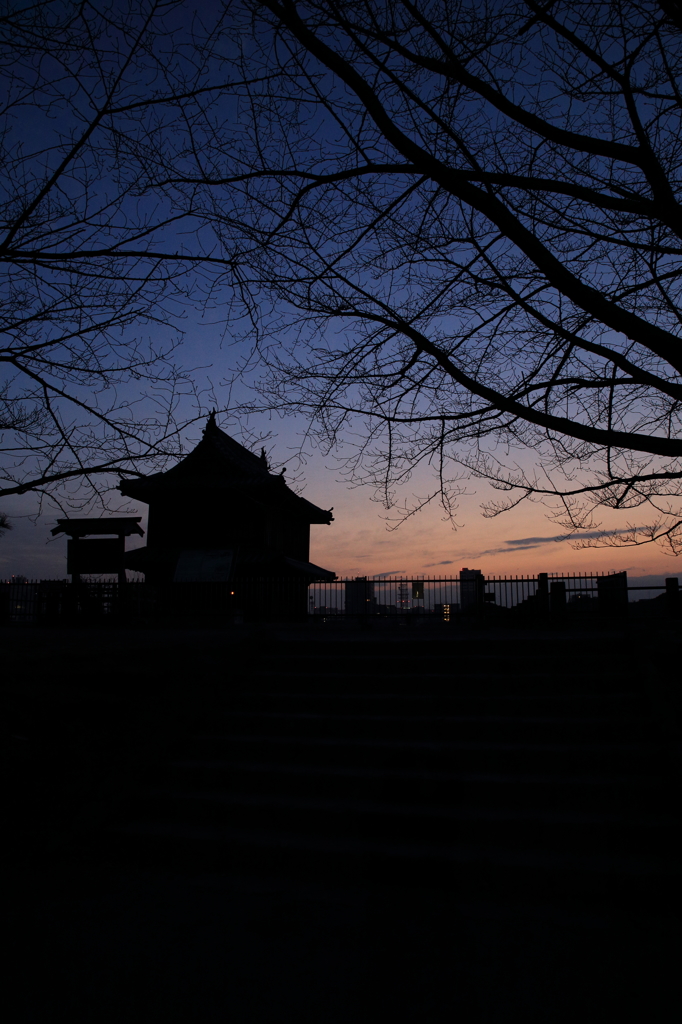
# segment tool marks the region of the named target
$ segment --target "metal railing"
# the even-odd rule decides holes
[[[35,623],[44,624],[102,624],[121,621],[151,623],[223,620],[233,612],[233,589],[229,584],[183,583],[161,587],[141,582],[118,583],[114,582],[85,581],[75,584],[64,580],[0,583],[0,623],[11,624]]]
[[[308,583],[300,578],[252,578],[226,583],[175,583],[161,586],[140,582],[127,583],[88,581],[75,584],[65,580],[53,581],[0,582],[0,623],[100,623],[120,621],[161,624],[223,624],[227,621],[370,619],[400,619],[420,617],[447,622],[473,615],[499,616],[513,622],[528,617],[552,617],[603,614],[627,614],[629,603],[650,597],[663,597],[662,609],[676,615],[680,605],[678,578],[669,578],[664,585],[629,585],[626,573],[550,573],[533,576],[485,576],[473,572],[457,577],[372,577]]]
[[[309,614],[327,617],[342,615],[389,616],[399,614],[423,614],[447,617],[492,608],[511,610],[526,609],[552,611],[557,615],[562,608],[586,608],[591,602],[602,607],[628,604],[631,591],[647,590],[653,595],[666,591],[666,585],[652,585],[645,587],[629,587],[626,573],[604,573],[548,573],[531,576],[487,576],[471,574],[465,577],[358,578],[311,584],[309,591]]]

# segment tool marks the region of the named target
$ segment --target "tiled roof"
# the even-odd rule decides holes
[[[122,480],[119,488],[122,494],[146,503],[164,494],[190,493],[205,490],[222,492],[299,516],[311,523],[330,523],[333,518],[330,511],[323,510],[295,493],[287,486],[283,476],[271,474],[264,455],[258,457],[217,427],[213,413],[208,420],[201,440],[194,450],[168,471],[130,480]]]

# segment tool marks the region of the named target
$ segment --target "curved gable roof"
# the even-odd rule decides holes
[[[177,496],[181,493],[205,491],[238,494],[264,506],[302,518],[311,523],[329,523],[334,519],[330,512],[322,509],[293,492],[287,485],[282,475],[270,474],[264,453],[260,456],[255,455],[219,428],[213,412],[209,417],[200,442],[187,456],[169,470],[144,477],[122,480],[119,487],[122,494],[148,504],[156,498]]]

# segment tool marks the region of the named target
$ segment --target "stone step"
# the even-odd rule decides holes
[[[455,678],[462,676],[508,676],[518,679],[539,676],[555,678],[569,676],[579,680],[585,675],[591,678],[623,678],[628,669],[627,663],[617,664],[592,658],[575,658],[567,654],[559,657],[530,659],[523,657],[493,656],[485,658],[473,657],[460,657],[454,654],[443,657],[405,654],[402,658],[347,654],[315,658],[293,654],[242,660],[240,665],[251,674],[275,674],[279,672],[287,676],[300,672],[307,677],[323,675],[345,675],[347,682],[356,672],[375,677],[389,676],[396,679],[411,679],[415,685],[422,678],[437,678],[443,675]]]
[[[528,665],[541,662],[552,664],[567,656],[574,662],[581,660],[606,666],[631,664],[632,650],[623,645],[624,635],[607,637],[603,634],[583,635],[544,635],[534,632],[531,637],[515,631],[486,633],[452,632],[444,637],[410,636],[403,628],[402,635],[394,635],[388,641],[382,637],[361,639],[357,637],[317,639],[308,631],[298,642],[270,637],[241,642],[234,637],[231,645],[235,651],[253,656],[257,654],[260,660],[280,658],[297,658],[302,661],[316,661],[329,663],[329,659],[357,659],[380,660],[400,666],[407,661],[445,659],[483,663],[502,660]]]
[[[257,639],[253,642],[234,642],[230,645],[234,651],[252,659],[257,655],[259,663],[284,659],[329,667],[331,659],[336,665],[363,659],[375,664],[389,664],[400,670],[406,663],[411,667],[421,662],[446,661],[453,663],[485,664],[501,662],[526,666],[537,664],[554,665],[568,658],[572,663],[606,668],[626,666],[632,663],[632,650],[623,645],[623,637],[585,636],[564,636],[542,637],[535,632],[531,638],[515,632],[506,635],[455,633],[445,639],[408,637],[403,629],[403,636],[393,636],[388,643],[383,639],[341,639],[315,640],[309,632],[297,642],[273,639]]]
[[[481,896],[503,901],[513,898],[556,901],[625,902],[634,907],[640,898],[648,902],[676,900],[679,874],[678,862],[659,854],[631,854],[618,849],[577,853],[518,847],[510,850],[496,842],[489,846],[460,839],[440,844],[350,837],[345,838],[261,828],[246,828],[158,821],[124,824],[109,829],[99,837],[104,855],[111,862],[172,868],[183,871],[214,871],[221,874],[244,870],[278,876],[295,875],[311,882],[320,878],[339,883],[357,882],[405,887],[438,887],[457,891],[471,899]]]
[[[184,757],[205,760],[224,759],[257,760],[287,764],[326,766],[342,764],[359,767],[383,767],[391,769],[411,769],[548,773],[554,775],[578,772],[600,773],[614,771],[620,774],[659,774],[660,768],[657,762],[658,751],[655,744],[638,743],[504,742],[491,741],[386,739],[370,736],[352,737],[318,737],[314,735],[272,735],[265,733],[207,733],[189,735],[183,743]]]
[[[677,832],[677,823],[672,815],[555,810],[547,807],[525,808],[480,808],[380,802],[376,800],[307,798],[287,795],[228,793],[217,791],[187,791],[157,788],[145,790],[138,801],[131,801],[127,809],[130,819],[145,823],[174,821],[179,825],[251,828],[265,827],[274,832],[291,832],[332,837],[342,841],[350,839],[435,843],[464,842],[502,847],[507,850],[561,851],[584,855],[619,851],[628,855],[654,853],[670,844]],[[135,814],[136,802],[140,818]]]
[[[220,716],[220,725],[232,735],[257,732],[265,736],[334,737],[352,739],[360,738],[446,741],[462,739],[467,741],[486,740],[490,742],[509,740],[518,743],[570,742],[576,744],[584,741],[605,743],[642,741],[655,734],[647,722],[634,718],[553,716],[458,715],[434,714],[372,714],[308,711],[228,710]]]
[[[670,802],[666,776],[653,774],[641,776],[604,774],[561,775],[478,772],[460,772],[351,767],[342,765],[323,766],[224,760],[176,760],[158,764],[147,776],[151,784],[200,789],[237,790],[242,793],[255,793],[353,799],[372,798],[395,802],[439,804],[455,801],[465,806],[521,808],[542,806],[577,810],[666,811]]]
[[[386,692],[358,691],[333,692],[317,691],[254,691],[241,689],[225,691],[221,709],[238,712],[347,714],[503,716],[511,720],[521,717],[605,717],[617,719],[628,718],[643,722],[650,711],[636,695],[625,693],[605,694],[601,693],[557,694],[550,692],[542,694],[485,694],[452,692],[443,694]]]
[[[558,668],[553,666],[526,668],[513,671],[503,665],[496,671],[473,666],[468,670],[455,666],[444,666],[439,670],[391,671],[385,668],[369,668],[362,662],[330,671],[329,666],[316,668],[298,664],[274,663],[271,669],[245,667],[240,669],[238,678],[240,687],[247,686],[257,690],[277,688],[296,689],[313,693],[317,690],[340,693],[348,690],[350,678],[355,692],[373,692],[385,687],[391,690],[402,686],[413,692],[416,685],[431,693],[458,691],[481,692],[512,688],[518,691],[526,690],[531,693],[539,691],[570,692],[580,687],[581,692],[603,691],[608,681],[601,670],[586,670],[584,666]],[[614,673],[611,684],[621,689],[619,675]],[[229,683],[232,675],[226,674],[223,678]]]

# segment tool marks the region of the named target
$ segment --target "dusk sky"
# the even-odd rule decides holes
[[[395,528],[400,517],[400,506],[416,504],[436,488],[435,475],[426,465],[416,467],[413,478],[397,492],[396,508],[387,511],[379,501],[374,500],[374,492],[371,486],[350,487],[332,456],[326,457],[314,449],[307,451],[307,462],[296,468],[291,462],[301,434],[310,427],[304,420],[278,419],[274,417],[270,420],[265,417],[246,423],[235,417],[218,419],[223,428],[240,440],[245,437],[256,452],[260,448],[258,433],[271,433],[271,439],[266,444],[275,473],[283,464],[287,466],[287,479],[297,487],[304,487],[305,496],[323,508],[333,507],[335,520],[331,526],[312,527],[311,561],[342,576],[396,574],[398,575],[438,575],[456,573],[463,567],[479,568],[487,575],[536,574],[539,570],[548,572],[615,571],[626,570],[633,576],[676,575],[680,566],[679,558],[667,555],[661,547],[649,544],[638,547],[595,547],[576,551],[575,543],[580,539],[566,537],[561,525],[550,517],[550,510],[539,503],[524,502],[513,510],[488,520],[481,513],[481,504],[494,499],[496,494],[488,483],[474,479],[460,483],[466,490],[459,498],[455,514],[456,529],[447,521],[443,510],[436,499],[425,509]],[[232,344],[236,336],[230,332],[237,332],[250,322],[244,307],[237,304],[232,308],[230,294],[239,291],[230,275],[215,278],[183,276],[185,272],[178,278],[178,291],[170,290],[167,304],[154,306],[154,318],[141,315],[134,323],[123,316],[118,334],[118,321],[115,331],[111,328],[123,350],[132,336],[143,341],[148,337],[155,349],[172,346],[176,333],[185,330],[183,346],[178,350],[178,360],[193,379],[198,390],[194,399],[189,393],[191,387],[186,381],[188,392],[177,410],[177,423],[197,413],[197,404],[201,404],[201,413],[207,413],[215,405],[219,411],[234,407],[240,402],[248,401],[251,396],[246,389],[231,389],[224,382],[233,379],[241,362],[248,356],[246,350]],[[387,245],[386,239],[392,242],[389,248],[376,250],[383,253],[376,264],[372,255],[358,256],[359,263],[343,264],[343,275],[350,275],[362,295],[373,275],[376,274],[376,302],[394,304],[396,309],[410,310],[412,290],[424,304],[424,324],[428,323],[429,337],[467,337],[471,328],[474,332],[471,337],[478,337],[480,318],[487,323],[477,298],[470,310],[469,299],[452,299],[452,305],[436,305],[437,313],[431,309],[431,299],[427,299],[431,287],[440,289],[440,275],[445,275],[442,280],[448,280],[451,269],[448,260],[442,265],[425,259],[423,252],[405,257],[405,268],[429,266],[432,280],[421,280],[418,273],[413,280],[411,269],[405,270],[404,276],[401,256],[395,266],[383,267],[383,261],[389,250],[393,252],[393,243],[388,236],[376,235],[381,244]],[[66,575],[66,542],[63,536],[54,540],[49,536],[56,519],[63,514],[46,498],[42,514],[33,522],[38,509],[38,498],[35,495],[11,496],[2,500],[0,511],[10,517],[13,528],[0,540],[0,576],[7,577],[21,573],[30,578],[63,578]],[[324,106],[313,105],[314,115],[310,112],[298,128],[298,140],[294,146],[289,135],[288,109],[286,103],[276,116],[282,119],[276,131],[273,130],[271,143],[275,147],[276,167],[281,155],[277,147],[286,152],[292,144],[294,156],[300,150],[307,160],[314,153],[315,167],[335,166],[334,162],[343,156],[346,136],[343,131],[339,133],[336,116],[332,116],[333,103],[342,101],[344,111],[349,100],[342,88],[325,77],[326,102],[332,104],[326,114]],[[253,300],[262,321],[259,326],[266,341],[259,341],[264,352],[270,352],[275,363],[279,358],[291,368],[295,364],[285,356],[280,358],[280,350],[285,351],[292,339],[297,339],[297,317],[301,309],[307,309],[306,304],[297,306],[291,295],[291,280],[288,276],[291,269],[284,271],[277,261],[281,258],[273,255],[274,262],[265,277],[271,287],[272,281],[268,276],[273,273],[273,267],[279,267],[275,276],[280,285],[269,290],[263,287],[256,264],[251,268],[252,278],[247,274],[255,299]],[[306,326],[303,336],[305,343],[302,350],[313,354],[313,363],[305,363],[307,356],[301,356],[306,372],[302,374],[304,383],[298,390],[294,387],[291,393],[299,394],[302,390],[304,404],[310,398],[306,389],[318,370],[322,379],[317,393],[312,385],[313,400],[329,393],[325,391],[324,358],[319,358],[319,353],[325,351],[325,346],[333,343],[342,347],[344,331],[357,339],[363,335],[356,319],[349,315],[348,319],[318,321],[315,314],[303,318]],[[340,212],[347,207],[339,201],[329,207],[329,221],[319,220],[322,211],[327,208],[311,206],[306,216],[311,217],[310,224],[315,226],[315,232],[320,232],[319,249],[310,252],[305,248],[304,272],[301,286],[305,294],[306,274],[317,274],[315,257],[325,253],[323,263],[330,258],[327,247],[330,247],[329,252],[342,243],[338,240],[347,236],[354,239],[356,230],[360,232],[358,238],[364,238],[362,216],[357,211],[365,208],[358,202],[349,202],[350,220],[344,220]],[[66,100],[68,89],[59,105],[59,118],[52,117],[37,93],[34,104],[28,105],[22,99],[20,123],[22,144],[30,147],[47,145],[50,131],[58,134],[69,123],[65,110],[80,124],[78,106]],[[153,240],[155,245],[163,240],[164,248],[169,247],[171,251],[185,251],[182,247],[192,248],[203,256],[217,245],[219,234],[212,234],[211,231],[218,231],[214,226],[210,232],[203,220],[186,222],[181,218],[182,228],[167,225],[163,229],[159,228],[159,236]],[[644,507],[619,513],[600,509],[596,521],[587,528],[583,541],[597,539],[600,531],[625,531],[630,525],[645,526],[656,516],[650,509]],[[458,410],[461,398],[450,379],[444,384],[433,384],[431,380],[431,367],[424,380],[427,381],[416,407],[420,416],[424,415],[427,421],[434,418],[431,413],[444,408]],[[493,375],[485,380],[496,380],[499,367],[512,367],[506,386],[514,391],[513,374],[531,372],[518,363],[520,358],[515,340],[517,330],[529,351],[534,351],[531,335],[528,332],[525,320],[520,320],[518,326],[513,326],[511,318],[509,349],[500,341],[498,370],[480,370],[483,375],[490,373]],[[155,192],[149,184],[144,187],[152,190],[139,193],[148,197],[138,203],[127,205],[127,199],[121,199],[121,225],[128,224],[126,217],[130,219],[130,224],[137,223],[135,217],[149,215],[159,202],[159,211],[153,215],[164,225],[166,213],[170,217],[172,208],[162,205],[171,201],[166,192]],[[238,92],[226,90],[221,86],[215,100],[217,124],[229,125],[231,116],[247,141],[251,137],[251,124],[237,101]],[[124,376],[113,375],[114,384],[102,391],[102,401],[106,405],[109,400],[109,389],[115,395],[114,405],[121,399],[124,422],[129,409],[139,411],[142,419],[148,415],[151,407],[138,407],[135,404],[135,386]],[[534,75],[542,87],[540,96],[557,86],[551,84],[554,81],[554,74],[545,69],[543,72],[540,63],[530,60],[521,78],[519,87],[528,90],[528,103],[536,103],[534,98],[536,86]],[[352,408],[359,406],[366,412],[373,407],[365,399],[358,400],[358,393],[362,391],[371,362],[360,362],[357,378],[350,374],[352,384],[337,393],[333,391],[342,408],[347,409],[344,403],[350,402]],[[232,136],[228,132],[213,155],[216,167],[224,165],[230,171],[237,141],[243,137],[239,134]],[[92,402],[92,380],[85,376],[82,380],[77,376],[80,363],[74,359],[74,381],[69,385],[79,403],[87,405]],[[126,513],[145,516],[146,508],[127,505],[113,492],[108,508],[100,506],[89,509],[86,514],[99,515],[125,509]],[[84,190],[77,174],[73,201],[77,224],[79,216],[86,217],[84,212],[92,200],[87,198],[92,187]],[[295,233],[283,235],[283,260],[292,258],[292,266],[297,266],[300,239]],[[233,51],[236,44],[231,31],[224,36],[225,51],[216,66],[215,74],[223,75],[234,55]],[[116,155],[106,171],[97,170],[102,180],[97,179],[103,196],[116,180]],[[400,216],[396,212],[394,224],[391,216],[391,232],[411,223],[412,213],[422,208],[419,205],[402,207]],[[570,462],[570,470],[575,473],[578,480],[581,473],[585,479],[590,467],[579,460],[583,458],[580,446],[575,446]],[[190,18],[194,5],[178,6],[175,17],[179,18],[175,30],[182,33],[177,37],[186,40],[185,17]],[[5,441],[8,447],[7,458],[9,462],[16,458],[19,466],[19,477],[31,463],[30,457],[23,464],[24,455],[20,449],[18,455],[11,446],[15,443],[11,439]],[[216,223],[223,224],[233,196],[239,194],[228,189],[217,194],[226,205],[215,208],[221,214]],[[346,116],[349,118],[349,125],[354,125],[360,139],[367,129],[364,127],[366,118],[353,111],[352,103]],[[531,476],[533,468],[533,452],[518,451],[512,459],[507,459],[507,466],[518,459]],[[130,88],[139,91],[145,85],[154,81],[153,75],[148,79],[133,65]],[[477,136],[484,150],[488,131],[498,122],[495,119],[480,122]],[[205,126],[193,128],[196,133],[193,137],[198,143],[199,151],[203,142],[207,145],[213,137]],[[384,357],[382,373],[388,373],[387,367],[392,367],[389,376],[393,373],[397,349],[394,351],[389,344]],[[597,134],[605,130],[601,118],[605,111],[596,107],[591,113],[593,128]],[[595,280],[602,289],[604,282],[609,280],[614,268],[604,271],[595,264]],[[200,437],[200,425],[196,423],[186,438],[186,450],[190,450]],[[366,152],[384,153],[384,143],[380,133]],[[620,336],[607,331],[600,338],[605,344],[613,344],[617,349]],[[412,399],[406,398],[407,406],[405,408],[400,403],[393,408],[394,422],[399,421]],[[66,241],[56,234],[54,245],[68,248],[74,244],[70,235],[65,235]],[[456,258],[467,262],[463,253],[468,252],[464,242],[457,241]],[[442,224],[447,228],[447,238],[452,226],[448,217],[454,217],[452,224],[458,223],[455,214],[443,214]],[[103,238],[116,221],[108,215],[102,222]],[[178,509],[183,523],[191,522],[192,508]],[[177,117],[174,106],[172,106],[169,123],[174,131],[168,133],[167,140],[174,138],[175,122],[172,119]],[[277,389],[269,395],[273,408],[279,408],[277,402],[281,397]],[[563,247],[566,233],[558,220],[557,236]],[[473,116],[475,106],[467,107],[467,118],[462,119],[478,125]],[[391,185],[381,185],[392,195],[391,189],[402,188],[399,177]],[[622,423],[628,425],[631,408],[625,402]],[[45,309],[41,314],[49,325],[48,330],[57,329]],[[100,459],[98,446],[88,456],[96,465]],[[189,527],[184,542],[187,547],[192,547],[192,527]],[[571,415],[577,416],[576,406],[569,404],[565,408],[573,411],[565,413],[568,423]],[[235,242],[228,234],[221,243],[228,247],[223,251],[231,253],[229,245]],[[318,322],[327,324],[328,335],[318,335]],[[158,385],[158,377],[154,378],[149,390],[157,389],[157,398],[163,391]],[[260,366],[251,365],[251,374],[263,373],[263,359]],[[665,431],[665,422],[646,428],[654,433],[659,429]],[[113,459],[119,455],[116,440],[108,457]],[[259,52],[256,42],[245,44],[245,53],[251,53],[249,46],[256,46],[254,53]],[[69,406],[68,412],[62,414],[70,425],[73,414]],[[492,435],[482,434],[484,444],[492,444]],[[373,306],[368,307],[370,318],[367,323],[374,324]],[[471,426],[469,437],[476,437],[478,427]],[[271,105],[273,110],[280,105],[280,94],[275,94],[277,102]],[[380,188],[375,197],[377,202],[384,202]],[[121,122],[124,127],[132,132],[132,122]],[[156,148],[153,163],[162,161]],[[307,228],[301,237],[306,237],[309,225],[305,219],[301,223]],[[46,279],[52,285],[54,283],[51,269]],[[353,426],[360,433],[363,425],[359,422]],[[424,194],[427,198],[424,200],[430,210],[430,200],[428,199],[428,190]],[[113,358],[113,365],[118,366],[119,353]],[[81,308],[81,293],[78,294],[77,310]],[[596,461],[594,467],[597,470],[603,469],[602,464]],[[621,267],[618,257],[614,257],[614,266]],[[399,119],[402,115],[397,107],[394,116]],[[269,113],[263,122],[271,126]],[[292,302],[292,309],[286,310],[286,301]],[[168,152],[178,158],[172,145]],[[389,146],[385,151],[390,157],[393,151]],[[20,149],[17,167],[22,166]],[[27,289],[27,294],[34,294],[33,286]],[[374,244],[367,241],[369,254]],[[131,167],[138,167],[130,155]],[[21,332],[18,343],[25,344]],[[74,71],[76,81],[82,72]],[[2,370],[11,376],[15,370]],[[240,436],[240,425],[247,433]],[[492,150],[487,158],[494,162]],[[440,238],[439,227],[433,237]],[[244,110],[251,110],[250,104],[245,104]],[[409,442],[405,442],[404,450],[409,450]],[[515,147],[510,150],[516,160]],[[562,480],[557,476],[556,482],[561,486]],[[414,310],[408,314],[411,323]],[[221,5],[213,5],[218,13]],[[339,379],[346,380],[345,371]],[[430,95],[431,83],[425,95]],[[134,188],[130,195],[138,196]],[[362,311],[362,299],[357,307]],[[471,352],[476,348],[471,340]],[[55,432],[58,439],[61,438],[61,432]],[[583,371],[592,375],[593,369]],[[432,138],[440,138],[437,131]],[[160,414],[161,422],[165,422],[163,414]],[[396,245],[395,252],[403,251]],[[6,379],[0,375],[0,384]],[[203,119],[196,123],[204,126]],[[80,67],[77,60],[73,68]],[[177,167],[185,168],[181,161]],[[503,259],[499,252],[495,258]],[[27,159],[27,168],[30,164],[30,156]],[[157,197],[166,196],[163,202]],[[589,414],[598,417],[594,410]],[[263,210],[259,204],[254,209]],[[200,524],[197,523],[195,529],[200,530]],[[262,96],[269,96],[266,89]],[[146,181],[144,174],[139,181]],[[243,252],[238,246],[234,251]],[[214,10],[210,4],[206,10]],[[240,160],[247,158],[241,153]],[[452,467],[454,476],[457,466]],[[405,393],[411,395],[410,387]],[[174,201],[181,202],[177,195]],[[345,240],[340,250],[347,245]],[[365,266],[363,259],[370,261]],[[306,376],[311,366],[313,371]],[[112,485],[117,480],[112,476]],[[457,230],[453,236],[459,238]],[[659,409],[654,402],[652,408]],[[59,448],[61,440],[55,442]],[[81,510],[73,514],[84,514]],[[471,324],[476,322],[475,331]],[[221,61],[228,61],[225,67]],[[172,160],[169,167],[175,167]],[[442,294],[449,294],[448,288]],[[487,337],[484,330],[481,337]],[[150,463],[149,470],[155,469]],[[493,323],[497,313],[489,323]],[[400,365],[403,357],[397,360]],[[606,273],[605,278],[598,275]],[[31,265],[30,259],[25,266]],[[18,181],[22,175],[16,175]],[[84,436],[88,436],[84,427]],[[432,80],[437,83],[437,76]],[[428,232],[423,237],[430,237]],[[334,330],[338,337],[333,337]],[[283,389],[283,394],[290,394]],[[21,397],[21,389],[17,393]],[[9,439],[9,431],[5,432]],[[175,223],[172,218],[169,223]],[[109,306],[106,307],[109,316]],[[96,144],[102,146],[101,141]]]
[[[467,493],[458,499],[457,530],[443,520],[444,512],[436,501],[394,530],[398,509],[387,512],[374,498],[370,486],[349,487],[334,460],[317,454],[296,475],[305,496],[319,506],[334,509],[334,522],[329,526],[311,526],[311,561],[342,576],[383,574],[446,575],[459,572],[461,567],[478,568],[488,575],[627,570],[631,576],[668,576],[680,573],[680,561],[651,544],[636,548],[595,548],[576,550],[541,504],[527,502],[495,518],[486,520],[481,513],[481,504],[496,494],[486,482],[471,479],[466,485]],[[49,532],[60,512],[48,511],[34,524],[26,517],[36,509],[35,497],[4,499],[3,508],[12,519],[13,529],[0,540],[0,574],[6,578],[16,573],[32,578],[64,578],[66,574],[66,542],[63,536],[53,539]],[[278,466],[290,457],[302,424],[286,420],[262,424],[263,433],[270,427],[276,435],[268,445],[273,466]],[[422,468],[400,494],[405,502],[426,495],[433,479],[427,468]],[[630,514],[603,513],[602,529],[624,529],[628,521],[643,522]],[[129,513],[146,516],[146,506],[129,506]],[[187,535],[187,545],[191,548],[191,533]]]
[[[481,505],[502,496],[485,481],[473,479],[459,481],[466,492],[457,499],[456,528],[446,521],[438,499],[394,529],[400,517],[399,505],[413,505],[435,489],[435,472],[426,465],[418,467],[410,481],[397,491],[397,506],[388,511],[375,498],[372,486],[350,486],[344,477],[338,456],[325,457],[308,446],[305,466],[295,456],[309,424],[304,418],[259,415],[246,420],[219,418],[219,423],[229,434],[259,453],[263,436],[274,472],[286,463],[286,480],[318,506],[335,509],[331,526],[311,526],[311,561],[342,576],[389,574],[424,575],[454,575],[463,567],[481,569],[486,575],[531,574],[542,572],[628,571],[629,575],[666,577],[682,572],[681,559],[668,555],[657,545],[624,548],[602,547],[577,550],[543,504],[526,502],[492,519],[483,517]],[[36,495],[4,497],[1,508],[11,519],[13,529],[0,538],[0,578],[21,574],[31,579],[66,578],[66,541],[63,535],[52,538],[49,532],[62,513],[45,501],[43,515],[33,522],[38,504]],[[226,342],[222,323],[207,323],[199,311],[189,311],[181,362],[188,367],[202,367],[195,375],[206,408],[234,406],[255,397],[247,386],[228,388],[224,382],[232,378],[243,350]],[[602,509],[597,521],[601,530],[623,530],[631,523],[648,523],[648,509],[618,513]],[[95,507],[88,515],[112,514],[117,508],[142,517],[146,529],[146,506],[127,505],[113,489],[109,514]],[[187,431],[184,450],[190,451],[201,437],[202,420]],[[527,471],[533,468],[533,453],[518,451],[514,457]],[[188,399],[182,411],[189,418],[197,412]],[[146,543],[146,538],[128,538],[128,548]],[[340,449],[337,456],[350,453],[350,449]],[[163,341],[163,330],[153,337]],[[240,422],[246,431],[240,437]]]

